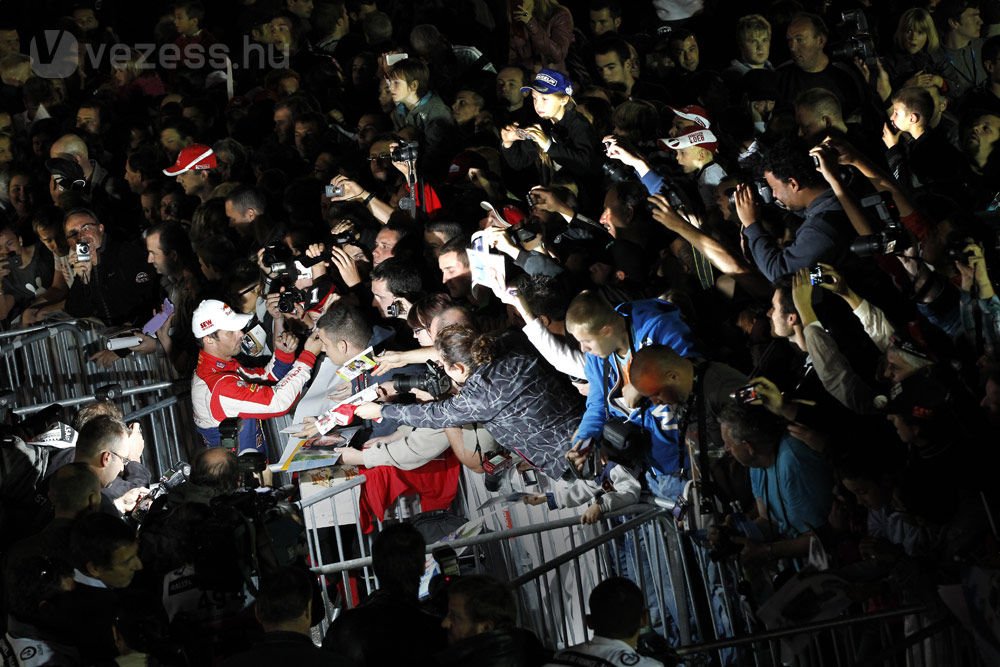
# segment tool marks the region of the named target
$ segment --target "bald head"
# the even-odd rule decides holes
[[[694,368],[692,362],[682,357],[669,347],[660,345],[649,345],[636,352],[629,368],[630,382],[642,396],[649,398],[655,404],[676,404],[685,402],[692,391],[694,375]]]
[[[70,156],[77,161],[89,159],[89,152],[86,144],[82,138],[74,134],[66,134],[55,141],[50,148],[50,158]]]

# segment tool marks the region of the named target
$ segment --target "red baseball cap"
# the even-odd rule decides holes
[[[176,161],[172,167],[163,170],[164,175],[169,176],[176,176],[191,170],[202,170],[215,169],[218,165],[216,157],[212,148],[204,145],[194,144],[180,150]]]
[[[694,123],[703,128],[708,129],[711,125],[711,120],[708,112],[705,108],[698,105],[688,105],[683,107],[677,108],[670,107],[673,112],[679,117]]]

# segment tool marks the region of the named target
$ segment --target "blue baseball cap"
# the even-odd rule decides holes
[[[532,86],[521,87],[521,92],[536,91],[543,94],[561,93],[572,96],[573,92],[573,87],[571,81],[563,74],[555,70],[547,69],[542,69],[536,74]]]

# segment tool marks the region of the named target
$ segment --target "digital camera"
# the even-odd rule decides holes
[[[761,397],[758,391],[758,385],[754,384],[748,384],[736,390],[730,397],[733,398],[740,404],[749,404]]]

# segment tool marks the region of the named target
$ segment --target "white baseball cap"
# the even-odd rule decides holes
[[[197,339],[219,331],[241,331],[253,317],[249,314],[237,314],[225,303],[218,300],[211,299],[202,301],[193,313],[192,322],[192,330]]]

